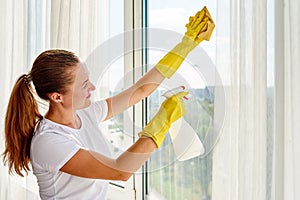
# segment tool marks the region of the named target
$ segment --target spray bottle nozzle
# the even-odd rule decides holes
[[[185,87],[186,86],[181,86],[177,87],[167,91],[161,95],[167,98],[169,98],[174,95],[185,90],[187,91]],[[183,98],[187,100],[193,95],[188,94],[188,95]]]

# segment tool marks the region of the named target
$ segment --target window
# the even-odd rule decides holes
[[[211,199],[212,169],[212,154],[208,152],[205,156],[201,156],[185,161],[178,161],[174,152],[171,139],[167,133],[167,137],[162,147],[155,152],[151,157],[149,161],[147,174],[149,179],[149,184],[146,191],[151,199]],[[188,112],[185,117],[186,121],[192,126],[197,133],[201,141],[204,142],[211,129],[212,124],[214,99],[214,88],[209,85],[202,73],[196,70],[197,66],[204,63],[196,63],[188,57],[178,71],[174,79],[164,81],[157,91],[152,94],[148,100],[148,119],[152,118],[158,109],[164,99],[161,95],[166,90],[183,85],[189,89],[192,96],[186,103]],[[208,1],[199,3],[199,1],[192,1],[186,2],[177,0],[167,1],[152,0],[148,2],[148,6],[149,50],[149,66],[154,65],[174,46],[179,42],[185,31],[185,25],[190,16],[194,15],[199,9],[206,5],[211,12],[215,12],[215,7],[214,2]],[[215,56],[214,39],[212,39],[209,44],[202,43],[201,45],[209,56],[207,59],[214,61]],[[152,39],[161,43],[156,46],[155,42],[152,43]],[[170,45],[167,41],[170,40]]]

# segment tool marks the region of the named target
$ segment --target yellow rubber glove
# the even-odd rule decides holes
[[[190,17],[189,22],[186,26],[187,30],[181,42],[178,44],[160,60],[156,66],[158,70],[164,77],[169,78],[175,73],[190,51],[192,51],[201,41],[205,40],[209,40],[215,26],[210,14],[205,6],[201,11],[198,11],[194,17]]]
[[[185,114],[186,112],[185,103],[184,105],[183,98],[184,96],[188,95],[188,92],[183,91],[176,94],[165,100],[162,104],[158,112],[150,121],[138,135],[139,135],[139,137],[145,136],[147,137],[151,137],[156,144],[158,149],[160,147],[164,140],[166,132],[167,132],[173,122],[174,122]]]

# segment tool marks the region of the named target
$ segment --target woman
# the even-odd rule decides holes
[[[9,170],[23,176],[22,171],[29,172],[31,163],[33,172],[37,177],[41,199],[105,199],[109,180],[126,180],[141,167],[155,149],[160,147],[167,131],[172,123],[185,114],[183,98],[188,92],[181,92],[164,101],[158,112],[139,134],[140,138],[128,149],[116,159],[111,158],[106,141],[98,129],[98,123],[111,118],[150,95],[166,77],[169,78],[173,75],[189,52],[203,40],[209,40],[215,25],[205,7],[194,16],[190,18],[190,22],[186,25],[187,31],[182,41],[134,85],[117,95],[101,101],[90,102],[91,92],[95,90],[95,86],[89,81],[88,73],[79,57],[70,51],[56,49],[43,52],[36,59],[29,74],[21,76],[17,81],[11,94],[5,120],[5,130],[6,148],[3,154],[5,163],[8,163]],[[50,103],[48,111],[43,117],[39,112],[32,85],[40,98]]]

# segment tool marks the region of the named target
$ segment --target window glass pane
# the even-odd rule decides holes
[[[123,35],[124,25],[124,0],[118,0],[110,1],[106,0],[104,1],[100,1],[99,9],[103,12],[101,15],[101,22],[100,27],[102,35],[99,45],[94,51],[90,58],[90,62],[93,63],[92,66],[94,68],[92,76],[95,76],[94,79],[96,86],[95,99],[104,99],[120,92],[124,89],[124,39]],[[111,144],[110,146],[114,157],[118,155],[132,143],[132,136],[128,134],[124,131],[124,114],[126,117],[127,111],[124,112],[104,122],[100,123],[100,128],[103,133]],[[120,181],[112,181],[113,185],[124,188],[125,183]],[[97,73],[97,76],[93,75]]]
[[[105,38],[101,41],[100,45],[95,53],[106,53],[106,55],[98,55],[102,57],[99,61],[100,66],[98,66],[100,72],[98,77],[96,81],[97,87],[95,94],[97,99],[103,99],[118,93],[124,88],[124,60],[123,53],[122,49],[124,49],[123,37],[122,32],[124,28],[124,11],[123,0],[116,0],[114,1],[105,1],[106,10],[106,19],[103,23],[102,29],[107,34]],[[121,114],[101,124],[101,128],[106,136],[113,145],[113,151],[117,151],[121,145],[124,140],[123,127],[123,114]],[[120,50],[115,53],[114,48],[118,48]]]
[[[184,161],[178,161],[174,152],[171,139],[168,133],[162,147],[157,150],[150,158],[148,171],[149,183],[148,194],[151,199],[195,199],[199,200],[204,199],[211,199],[212,163],[212,155],[201,156]],[[173,79],[164,81],[162,85],[152,94],[148,100],[148,121],[153,117],[164,99],[161,95],[165,91],[171,87],[183,85],[189,89],[192,96],[186,103],[188,112],[185,116],[185,119],[197,133],[201,141],[209,134],[212,123],[214,99],[213,90],[202,75],[195,68],[194,64],[187,59],[180,68]],[[215,10],[216,6],[214,1],[205,1],[201,2],[194,0],[188,2],[177,0],[168,0],[164,1],[152,0],[148,4],[148,18],[149,30],[153,32],[157,31],[163,34],[168,33],[175,36],[179,42],[185,31],[185,25],[188,21],[189,17],[193,15],[204,6],[207,6],[212,15],[215,16]],[[168,52],[162,50],[171,50],[172,47],[168,46],[156,49],[150,41],[149,56],[149,63],[156,63]],[[202,43],[201,46],[206,53],[213,65],[215,57],[215,50],[214,39],[211,39],[210,44]],[[161,38],[153,38],[153,40],[158,40]]]

